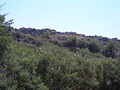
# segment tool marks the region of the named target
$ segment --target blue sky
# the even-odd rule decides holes
[[[13,27],[20,28],[20,27],[24,27],[41,28],[39,29],[45,28],[49,28],[64,32],[69,31],[75,32],[87,35],[98,35],[107,37],[114,38],[116,37],[120,39],[120,0],[0,0],[0,4],[6,3],[2,8],[2,13],[9,13],[6,18],[8,19],[6,20],[13,19],[14,19],[14,22]]]

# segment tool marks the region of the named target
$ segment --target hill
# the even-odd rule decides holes
[[[3,90],[119,90],[120,88],[120,70],[119,72],[120,66],[120,40],[116,39],[110,39],[105,37],[99,36],[86,36],[82,34],[78,34],[74,32],[57,32],[56,30],[46,29],[23,28],[17,29],[12,28],[11,33],[10,31],[12,39],[8,41],[6,39],[3,41],[6,41],[4,46],[7,46],[5,51],[2,49],[4,53],[1,58],[0,61],[0,89]],[[4,32],[5,33],[1,32],[5,38],[9,39],[8,38],[8,33]],[[0,48],[4,45],[0,44]]]
[[[37,46],[41,46],[42,45],[42,41],[46,41],[50,43],[54,43],[52,44],[57,45],[64,48],[69,48],[72,52],[76,52],[78,48],[79,49],[89,49],[90,52],[95,53],[100,53],[104,56],[113,58],[117,58],[118,55],[119,57],[120,41],[116,38],[110,39],[106,37],[98,36],[86,36],[82,34],[78,34],[74,32],[57,32],[56,30],[46,29],[48,28],[44,29],[21,28],[19,29],[13,29],[12,31],[13,39],[16,41],[25,43],[34,44]],[[112,47],[111,50],[107,51],[105,51],[108,49],[111,49],[108,47]],[[105,49],[106,47],[106,50],[105,50],[102,50]],[[115,47],[116,49],[116,50],[114,49]],[[113,52],[112,50],[113,47]]]

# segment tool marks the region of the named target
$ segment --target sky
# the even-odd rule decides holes
[[[91,35],[91,36],[94,35],[102,36],[112,38],[116,38],[120,39],[120,0],[0,0],[0,5],[4,4],[5,5],[1,8],[1,12],[2,14],[7,13],[6,20],[13,19],[14,19],[14,23],[12,26],[16,28],[27,27],[35,28],[39,29],[46,28],[54,29],[61,32],[76,32],[80,34]]]

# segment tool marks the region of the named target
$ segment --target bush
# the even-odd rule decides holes
[[[100,44],[95,40],[91,40],[91,42],[90,42],[88,47],[91,52],[95,53],[100,52]]]
[[[115,58],[120,55],[120,46],[117,42],[113,41],[111,41],[107,42],[107,43],[102,50],[102,54],[107,57]]]

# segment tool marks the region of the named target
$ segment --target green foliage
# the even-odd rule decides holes
[[[104,47],[102,51],[103,55],[105,55],[107,57],[115,58],[120,55],[120,44],[117,42],[114,41],[111,41],[107,42],[107,43]]]
[[[1,60],[3,56],[9,45],[10,39],[10,37],[8,33],[7,27],[5,23],[8,23],[6,22],[5,21],[5,16],[4,15],[0,15],[0,58]]]
[[[44,33],[44,38],[42,37],[36,37],[29,35],[24,35],[24,39],[27,40],[27,44],[26,42],[18,42],[14,41],[10,42],[10,35],[8,31],[10,29],[9,25],[5,21],[5,17],[1,15],[0,18],[0,90],[120,90],[120,60],[119,62],[120,56],[120,43],[116,41],[109,41],[102,44],[97,41],[98,40],[92,39],[80,38],[73,35],[67,36],[67,38],[62,41],[60,40],[54,39],[57,41],[52,41],[52,43],[49,41],[53,38],[51,38],[51,34],[47,33]],[[19,34],[18,37],[20,37]]]
[[[43,33],[43,37],[47,39],[49,39],[51,34],[51,33],[47,31]]]
[[[116,60],[106,58],[99,53],[93,53],[88,50],[90,49],[80,49],[78,52],[74,53],[62,47],[57,46],[52,44],[48,42],[44,42],[42,47],[36,47],[36,46],[32,44],[27,44],[14,42],[10,44],[10,48],[9,52],[11,52],[6,56],[5,63],[7,67],[2,67],[0,71],[2,72],[0,75],[1,78],[0,89],[19,90],[119,90],[120,73],[119,71],[120,67],[120,63]]]
[[[0,79],[0,82],[5,82],[0,84],[0,89],[4,88],[5,90],[9,90],[9,87],[12,90],[41,90],[39,89],[44,90],[48,90],[47,88],[42,81],[40,77],[41,76],[36,76],[37,72],[36,74],[37,63],[39,58],[36,56],[39,55],[35,52],[36,50],[36,48],[34,46],[30,45],[27,46],[23,44],[19,44],[14,42],[10,44],[10,48],[9,52],[10,52],[6,57],[4,60],[5,61],[4,64],[6,67],[3,67],[2,72],[0,75],[4,78],[2,79]],[[30,49],[33,48],[35,49]]]
[[[119,83],[120,85],[120,73],[119,69],[120,67],[120,63],[116,61],[112,60],[105,60],[107,61],[103,61],[97,66],[96,71],[97,69],[96,74],[97,72],[97,78],[99,82],[99,86],[100,90],[118,90],[120,88]]]
[[[76,44],[77,38],[74,36],[70,36],[68,39],[63,42],[63,46],[68,47],[69,47],[71,51],[75,52],[76,50]]]
[[[91,52],[95,53],[100,52],[100,45],[96,40],[92,40],[89,45],[89,47],[88,47]]]
[[[85,39],[81,39],[77,40],[77,47],[82,48],[87,48],[88,46],[88,41]]]
[[[76,45],[76,37],[72,36],[70,37],[64,42],[64,46],[69,47],[75,47]]]

